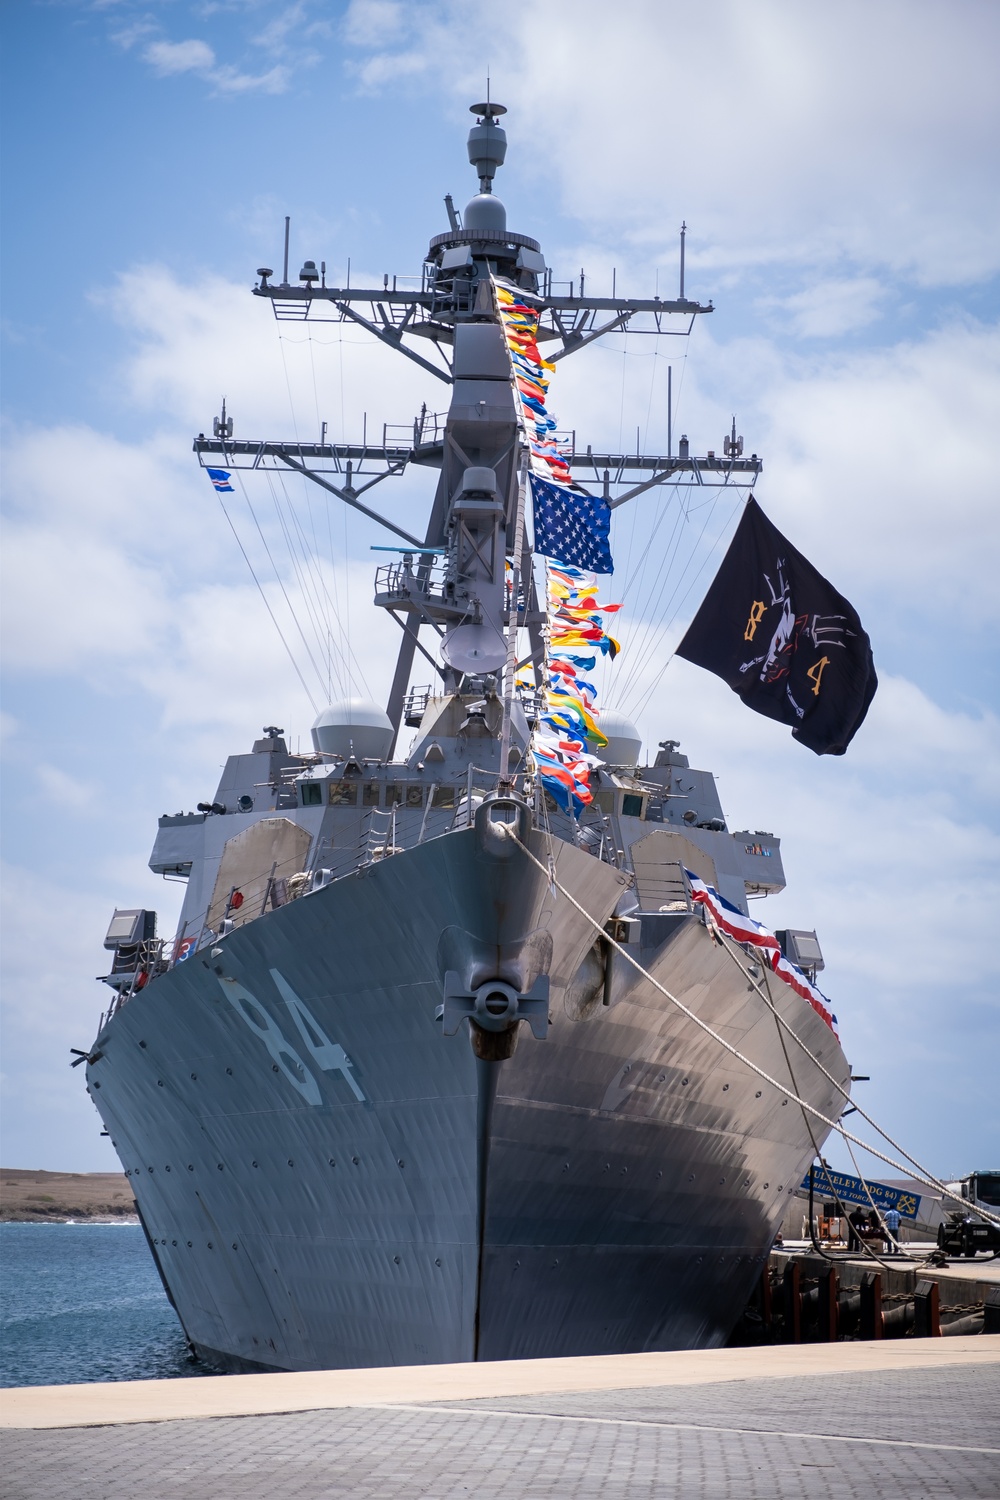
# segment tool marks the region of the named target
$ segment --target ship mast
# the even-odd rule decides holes
[[[304,261],[295,285],[288,275],[288,221],[281,281],[269,267],[260,267],[254,294],[269,301],[279,321],[355,323],[451,388],[447,414],[421,413],[394,441],[386,424],[379,442],[343,443],[310,443],[234,438],[231,417],[193,444],[202,465],[222,460],[228,468],[293,470],[381,525],[405,546],[384,549],[399,555],[377,569],[375,597],[403,631],[387,709],[398,736],[415,652],[420,651],[440,677],[444,692],[459,691],[465,679],[508,669],[504,698],[512,690],[518,627],[528,628],[532,660],[541,662],[543,611],[535,593],[530,549],[523,525],[522,459],[509,365],[491,289],[494,277],[525,293],[540,312],[538,340],[554,363],[614,331],[687,338],[698,316],[714,310],[685,296],[682,270],[678,298],[638,298],[585,295],[585,280],[556,283],[536,239],[507,229],[506,209],[493,190],[494,178],[506,155],[505,107],[489,100],[470,107],[477,120],[468,136],[468,155],[480,188],[460,216],[447,196],[448,229],[431,240],[418,287],[402,287],[387,275],[381,288],[327,287],[325,262]],[[672,454],[612,453],[577,447],[575,433],[559,434],[576,487],[601,490],[613,509],[655,486],[752,484],[762,467],[728,439],[723,456],[694,457],[685,436]],[[423,538],[381,515],[361,499],[369,490],[413,464],[438,470],[439,480]],[[441,663],[419,639],[423,626],[437,634]],[[521,588],[507,590],[508,559]]]

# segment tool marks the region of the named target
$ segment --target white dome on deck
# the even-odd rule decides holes
[[[602,709],[598,711],[597,720],[599,727],[608,740],[607,746],[597,751],[598,755],[608,766],[634,770],[638,762],[642,744],[640,733],[632,721],[619,712],[609,709]]]
[[[316,751],[348,758],[352,753],[359,760],[371,759],[382,760],[387,756],[393,737],[393,728],[389,717],[377,703],[359,698],[353,698],[333,703],[319,714],[312,727],[312,740]]]

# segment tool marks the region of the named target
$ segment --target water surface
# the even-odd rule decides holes
[[[138,1224],[0,1223],[0,1386],[10,1386],[165,1378],[215,1373],[190,1357],[179,1321],[164,1292],[142,1230]]]

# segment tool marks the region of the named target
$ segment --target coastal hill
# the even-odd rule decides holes
[[[136,1219],[135,1201],[126,1177],[121,1173],[65,1173],[37,1170],[0,1168],[0,1222],[42,1222],[68,1219],[79,1220]]]

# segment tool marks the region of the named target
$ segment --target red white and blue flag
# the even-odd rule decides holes
[[[685,870],[694,902],[704,907],[716,925],[738,942],[756,947],[765,959],[769,968],[802,998],[806,1000],[836,1035],[836,1018],[826,997],[809,980],[803,972],[783,956],[777,936],[765,927],[740,911],[690,871]]]
[[[214,468],[206,467],[206,472],[212,483],[214,488],[218,492],[235,492],[230,482],[231,474],[227,471]]]

